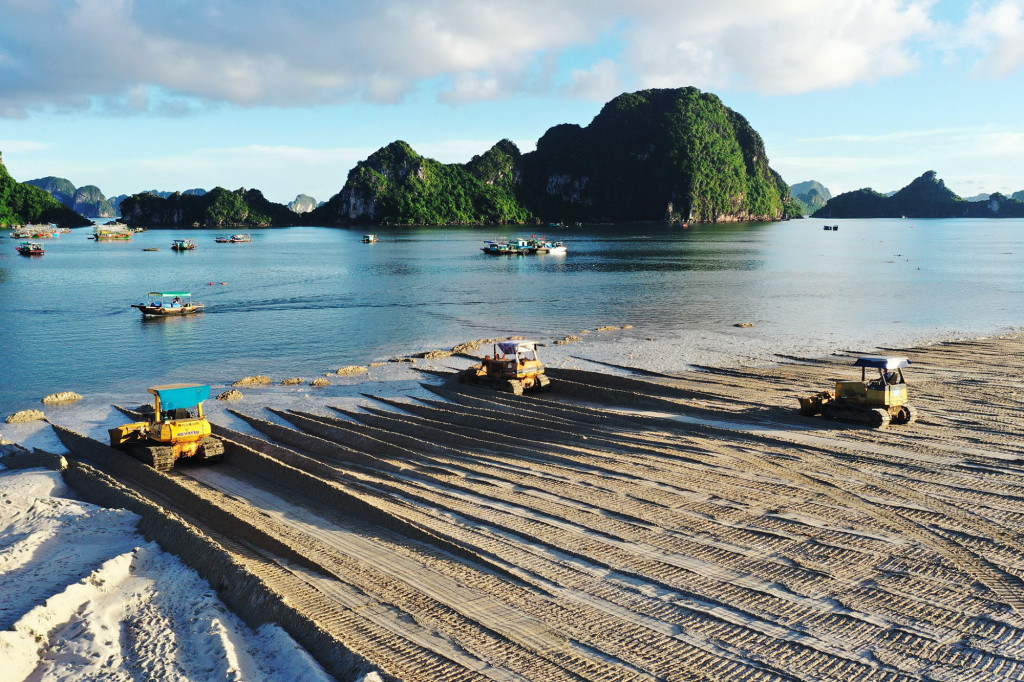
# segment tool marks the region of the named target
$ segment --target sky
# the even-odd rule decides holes
[[[341,190],[352,166],[393,140],[406,140],[418,153],[448,163],[464,163],[506,137],[528,152],[549,127],[562,123],[586,125],[615,95],[650,88],[699,87],[745,116],[764,139],[770,163],[789,184],[814,179],[836,193],[867,187],[891,192],[931,169],[961,196],[1024,190],[1024,0],[514,0],[0,0],[0,152],[10,173],[20,181],[53,175],[79,185],[97,185],[106,196],[144,191],[257,187],[270,199],[284,204],[303,192],[323,202]]]

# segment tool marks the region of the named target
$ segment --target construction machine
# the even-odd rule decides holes
[[[149,388],[148,392],[155,397],[154,411],[146,421],[127,424],[109,430],[111,446],[123,451],[160,471],[167,471],[174,467],[179,459],[186,458],[196,462],[210,462],[222,459],[224,450],[223,441],[211,436],[211,425],[203,415],[202,402],[210,397],[210,386],[198,384],[169,384]]]
[[[543,391],[550,388],[550,380],[545,374],[545,367],[538,357],[535,341],[515,340],[495,342],[493,346],[493,355],[485,355],[481,363],[464,371],[460,376],[461,382],[488,386],[497,390],[510,392],[516,395],[522,395],[525,390]]]
[[[884,428],[891,424],[911,424],[917,419],[917,411],[910,405],[907,386],[902,370],[911,364],[906,357],[864,356],[854,361],[854,366],[862,367],[861,381],[837,381],[835,392],[826,390],[812,396],[799,398],[801,415],[810,416],[820,414],[824,417],[849,422],[867,424],[874,428]],[[869,378],[866,371],[877,368],[878,376]]]

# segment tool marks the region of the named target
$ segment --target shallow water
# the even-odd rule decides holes
[[[479,251],[484,239],[530,233],[522,228],[416,228],[381,230],[378,244],[361,244],[361,231],[309,227],[255,231],[253,243],[216,244],[214,231],[153,230],[121,243],[96,243],[87,228],[45,243],[46,255],[29,259],[15,253],[16,239],[0,238],[0,415],[37,405],[41,397],[59,390],[145,397],[144,386],[171,381],[202,381],[223,385],[248,374],[265,373],[278,380],[438,348],[481,337],[522,334],[544,341],[604,325],[635,325],[617,341],[633,348],[652,338],[683,341],[705,330],[728,332],[737,321],[754,322],[761,338],[776,339],[780,352],[797,343],[840,347],[845,339],[895,338],[1002,330],[1022,324],[1024,279],[1024,220],[839,220],[840,231],[824,231],[820,220],[680,228],[651,224],[549,229],[548,237],[567,241],[566,256],[493,257]],[[130,306],[152,290],[191,290],[208,308],[204,314],[182,319],[145,320]],[[180,254],[169,249],[172,238],[196,238],[200,248]],[[677,365],[689,363],[683,347]]]

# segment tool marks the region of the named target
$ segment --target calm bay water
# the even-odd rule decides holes
[[[479,251],[483,241],[502,235],[524,235],[530,231],[496,228],[412,228],[383,231],[377,244],[361,244],[359,231],[325,228],[295,228],[255,231],[252,244],[215,244],[216,232],[153,230],[124,243],[96,243],[85,229],[45,242],[46,255],[32,259],[18,255],[9,236],[0,241],[0,416],[35,405],[43,395],[60,390],[144,395],[144,386],[170,381],[230,382],[247,374],[266,373],[279,379],[454,345],[475,338],[512,334],[548,339],[608,324],[633,324],[637,338],[685,336],[688,332],[753,320],[764,333],[841,340],[845,334],[877,335],[880,343],[902,333],[988,332],[1024,324],[1024,220],[896,220],[840,221],[839,232],[824,232],[821,220],[782,223],[681,228],[642,224],[548,230],[547,236],[567,241],[568,256],[492,257]],[[152,290],[191,290],[209,311],[186,319],[145,320],[130,306]],[[199,249],[178,254],[168,248],[173,238],[196,238]]]

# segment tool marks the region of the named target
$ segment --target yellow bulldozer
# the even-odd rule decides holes
[[[516,395],[522,395],[525,390],[536,391],[549,390],[550,380],[545,374],[545,368],[537,354],[537,342],[524,340],[514,341],[510,340],[493,343],[493,355],[485,355],[481,363],[463,371],[460,377],[460,382],[488,386],[497,390],[510,392]]]
[[[849,422],[866,424],[874,428],[884,428],[891,424],[908,424],[916,421],[918,414],[909,403],[909,393],[902,369],[910,365],[910,360],[904,357],[864,356],[854,361],[854,366],[862,367],[861,381],[837,381],[834,393],[826,390],[812,396],[799,398],[801,415],[810,416],[820,414],[826,418]],[[878,376],[869,378],[866,371],[870,368],[878,370]]]
[[[198,384],[169,384],[149,388],[148,392],[155,397],[154,411],[148,421],[131,423],[109,430],[111,446],[123,451],[160,471],[167,471],[173,468],[179,459],[186,458],[196,462],[213,462],[223,458],[224,448],[222,440],[211,436],[211,425],[203,415],[202,402],[210,397],[210,386]]]

